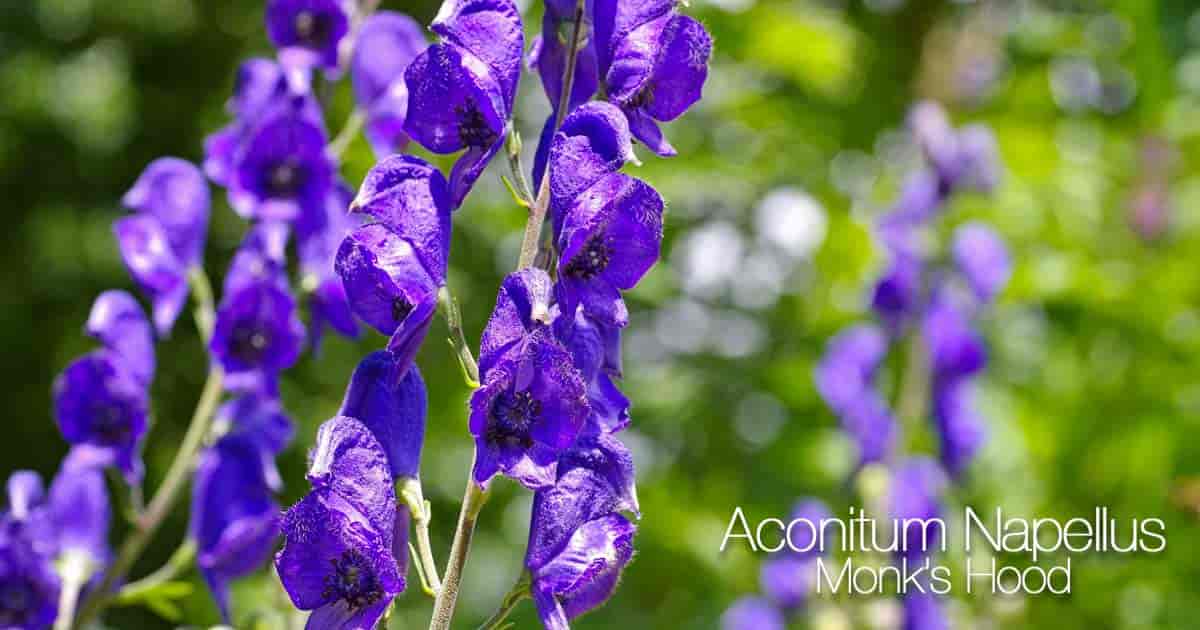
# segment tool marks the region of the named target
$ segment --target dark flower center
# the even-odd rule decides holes
[[[100,442],[106,444],[117,444],[123,442],[129,433],[130,425],[125,409],[114,401],[101,399],[92,401],[89,411],[90,425],[93,433]]]
[[[323,597],[339,600],[345,600],[352,609],[359,609],[374,603],[384,595],[370,562],[362,553],[354,549],[347,549],[339,558],[331,560],[333,572],[325,576]]]
[[[413,305],[408,302],[403,296],[396,296],[391,303],[391,313],[392,317],[397,323],[401,322],[410,314],[413,309]]]
[[[298,42],[309,47],[322,47],[330,38],[332,31],[332,20],[328,14],[320,14],[305,10],[297,13],[294,20],[295,34]]]
[[[273,165],[267,169],[266,175],[265,188],[270,197],[287,197],[295,195],[303,183],[303,171],[294,158],[289,158]]]
[[[496,141],[497,135],[488,124],[482,113],[474,101],[469,101],[455,107],[456,116],[459,122],[458,132],[461,139],[467,147],[489,147]]]
[[[591,279],[605,270],[610,262],[612,254],[611,248],[602,236],[598,234],[589,238],[580,251],[566,264],[565,273],[569,276],[580,279]]]
[[[533,445],[530,433],[531,425],[541,416],[542,404],[528,390],[518,392],[505,392],[499,395],[492,404],[491,413],[492,422],[488,426],[486,438],[488,442],[503,446],[527,448]]]
[[[36,597],[33,587],[26,580],[17,578],[17,580],[6,582],[0,586],[0,625],[7,626],[23,626],[29,619],[31,611],[35,604]]]
[[[254,321],[246,321],[234,326],[231,336],[230,349],[232,356],[245,364],[252,365],[259,362],[270,344],[271,337],[269,331],[264,328],[260,322]]]

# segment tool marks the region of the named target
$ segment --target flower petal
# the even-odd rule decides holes
[[[411,245],[429,273],[439,285],[445,281],[451,234],[451,204],[446,181],[438,170],[420,158],[406,155],[392,155],[382,160],[369,170],[350,207],[350,211],[370,215],[385,225]]]
[[[155,368],[154,341],[152,329],[137,301],[127,292],[119,290],[108,290],[96,298],[85,327],[87,333],[101,342],[104,346],[122,359],[127,370],[147,384],[152,380]]]
[[[369,355],[355,368],[338,414],[358,419],[370,429],[386,453],[392,478],[406,477],[417,478],[424,437],[427,408],[427,391],[420,372],[415,365],[405,371],[392,352],[378,351]]]
[[[466,50],[486,64],[500,86],[504,95],[505,111],[511,113],[521,69],[521,60],[524,47],[523,27],[518,7],[513,0],[447,0],[442,5],[430,28],[449,42]]]
[[[211,201],[207,182],[199,169],[190,162],[177,158],[166,157],[157,159],[149,164],[132,187],[122,198],[122,202],[126,207],[155,216],[163,227],[173,251],[183,266],[190,267],[201,264],[208,225]]]

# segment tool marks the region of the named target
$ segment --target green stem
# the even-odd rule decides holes
[[[480,381],[479,369],[462,327],[461,314],[458,305],[447,286],[442,286],[437,293],[438,309],[446,321],[451,334],[449,342],[456,354],[466,382],[471,389],[478,388]]]
[[[522,143],[519,133],[513,130],[506,142],[506,150],[509,166],[515,182],[517,195],[526,207],[532,207],[534,200],[533,194],[525,175],[521,157]]]
[[[212,365],[181,445],[166,475],[134,529],[128,536],[96,586],[85,599],[74,627],[83,628],[111,600],[113,588],[133,566],[182,494],[195,463],[197,455],[210,428],[212,417],[221,396],[224,374],[220,366]],[[203,271],[197,267],[190,272],[193,295],[196,302],[196,321],[202,341],[207,345],[211,338],[215,313],[211,285]]]
[[[919,328],[914,326],[909,335],[903,373],[896,403],[897,417],[900,422],[901,430],[907,435],[913,435],[913,430],[922,426],[926,416],[930,385],[930,376],[926,351]]]
[[[432,516],[430,503],[424,499],[422,487],[419,479],[411,478],[404,478],[399,482],[401,486],[398,494],[408,507],[412,516],[415,533],[416,543],[413,547],[415,561],[423,577],[423,581],[428,587],[427,593],[435,597],[441,586],[441,581],[438,575],[437,566],[433,557],[429,534],[429,524]]]
[[[526,224],[517,269],[524,269],[535,264],[539,250],[540,236],[550,200],[549,187],[550,165],[546,164],[546,171],[543,175],[536,200],[530,210],[529,217]],[[573,87],[578,51],[582,42],[582,32],[584,9],[584,0],[577,0],[572,37],[570,43],[558,107],[555,113],[554,132],[558,129],[566,115]]]
[[[327,146],[327,153],[334,159],[340,158],[362,128],[365,122],[366,114],[360,108],[355,108],[338,134]]]
[[[136,581],[128,583],[120,589],[115,597],[114,601],[119,603],[137,600],[146,592],[176,578],[191,566],[196,556],[197,550],[196,541],[189,539],[179,546],[164,565],[152,573]]]
[[[469,472],[467,484],[449,557],[441,586],[435,599],[433,615],[429,626],[430,630],[449,630],[461,584],[462,574],[470,548],[478,516],[488,497],[488,493],[475,483]]]
[[[530,585],[531,577],[526,570],[505,596],[498,610],[486,621],[480,626],[479,630],[499,630],[506,619],[519,603],[530,596]]]

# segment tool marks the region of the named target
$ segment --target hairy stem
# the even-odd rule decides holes
[[[140,556],[182,494],[195,463],[196,457],[210,428],[212,417],[221,396],[224,374],[219,366],[212,364],[182,443],[166,475],[134,529],[127,537],[95,588],[84,601],[74,627],[81,628],[94,618],[111,598],[113,588],[122,579]],[[192,270],[190,277],[196,311],[195,317],[201,338],[206,346],[211,339],[215,314],[211,285],[203,271],[197,268]]]
[[[424,583],[428,586],[428,594],[435,596],[441,587],[441,582],[432,552],[429,534],[429,526],[431,519],[431,505],[423,496],[423,490],[419,479],[405,478],[400,481],[399,496],[408,507],[412,516],[415,533],[416,543],[413,547],[414,559],[423,578]]]
[[[435,600],[433,615],[429,626],[430,630],[448,630],[453,616],[461,583],[462,574],[470,548],[477,519],[480,512],[488,497],[488,493],[477,484],[469,473],[465,495],[463,500],[453,541],[442,583]]]
[[[438,290],[438,309],[446,321],[451,334],[449,341],[458,359],[467,385],[473,389],[478,387],[480,382],[479,369],[462,327],[461,314],[457,302],[446,285]]]
[[[539,187],[538,195],[532,207],[526,224],[517,269],[523,269],[534,265],[538,255],[541,230],[545,220],[550,200],[549,187],[550,166],[548,162]],[[573,87],[578,51],[582,43],[584,7],[584,0],[578,0],[574,16],[574,25],[567,55],[567,61],[559,101],[554,120],[553,131],[557,131],[566,115]]]
[[[479,630],[499,630],[506,619],[519,603],[530,596],[530,585],[531,577],[526,570],[505,596],[498,610],[486,621],[480,626]]]

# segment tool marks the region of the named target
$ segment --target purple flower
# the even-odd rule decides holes
[[[896,438],[896,427],[888,407],[874,386],[874,375],[887,350],[887,339],[877,327],[859,324],[840,333],[829,342],[825,355],[816,369],[815,377],[818,391],[833,411],[838,414],[845,429],[858,447],[861,464],[884,460],[890,455]]]
[[[296,222],[299,264],[302,275],[302,284],[306,288],[310,317],[308,332],[309,346],[314,353],[318,350],[325,328],[330,328],[347,337],[358,338],[359,327],[353,315],[342,283],[334,269],[334,261],[338,247],[347,234],[361,222],[347,212],[352,192],[341,184],[332,188],[320,214],[304,216],[304,220]]]
[[[320,212],[333,183],[334,166],[325,152],[326,134],[320,123],[304,113],[301,108],[286,106],[271,111],[245,138],[236,155],[229,187],[229,202],[242,217],[269,220],[293,220],[302,214]]]
[[[56,617],[60,585],[51,560],[36,553],[21,541],[0,536],[0,592],[6,595],[0,599],[0,627],[43,630],[50,628]]]
[[[558,268],[558,298],[563,312],[574,312],[577,305],[582,304],[589,315],[609,324],[621,326],[627,321],[627,313],[619,291],[632,288],[657,260],[661,244],[663,201],[656,191],[644,182],[619,173],[614,173],[604,177],[580,194],[564,217],[558,241],[561,255]]]
[[[607,175],[617,172],[626,162],[638,162],[633,152],[632,139],[626,117],[613,105],[598,101],[583,104],[569,114],[550,143],[542,141],[534,167],[535,182],[540,183],[547,159],[551,165],[550,182],[550,213],[556,236],[560,232],[565,216],[578,196]]]
[[[583,308],[578,307],[573,318],[561,315],[554,320],[555,334],[571,354],[576,367],[587,384],[590,411],[584,434],[591,435],[613,433],[623,429],[630,424],[630,401],[617,387],[613,379],[621,376],[620,355],[620,329],[613,325],[607,325],[588,316]]]
[[[983,444],[986,437],[985,425],[976,407],[974,396],[975,392],[970,379],[960,378],[938,379],[934,384],[933,403],[933,415],[940,443],[940,455],[943,465],[951,476],[957,477],[964,471]]]
[[[791,612],[803,606],[815,584],[816,570],[815,561],[789,556],[769,558],[763,565],[760,574],[760,585],[763,592],[770,601],[781,610]]]
[[[676,13],[673,3],[656,0],[632,2],[613,0],[596,0],[594,13],[600,75],[606,88],[607,98],[625,111],[634,136],[659,156],[672,156],[676,151],[663,136],[657,123],[675,120],[700,98],[712,46],[711,38],[703,26],[693,18]]]
[[[515,351],[506,356],[483,374],[483,384],[471,395],[469,427],[476,442],[476,458],[473,477],[476,483],[484,485],[498,472],[509,476],[533,490],[553,483],[556,464],[560,453],[574,442],[587,417],[588,411],[585,386],[567,351],[555,340],[547,328],[532,331]]]
[[[543,329],[551,321],[550,304],[552,300],[553,282],[545,271],[534,268],[528,268],[509,274],[501,284],[494,309],[481,336],[479,365],[481,372],[486,374],[495,365],[507,356],[522,352],[524,343],[533,331]]]
[[[890,508],[891,518],[903,524],[906,519],[911,519],[901,531],[902,539],[899,556],[913,563],[933,553],[939,548],[946,533],[938,526],[923,527],[917,519],[927,520],[937,518],[941,513],[939,498],[946,484],[946,478],[938,465],[929,459],[918,458],[908,460],[896,466],[892,472],[890,495]]]
[[[321,425],[307,475],[314,489],[284,515],[285,546],[274,558],[277,571],[296,608],[314,611],[306,626],[312,630],[373,628],[396,595],[404,590],[403,564],[406,560],[408,510],[397,509],[388,455],[367,426],[355,419],[338,416]]]
[[[967,126],[958,131],[954,130],[944,110],[937,103],[927,101],[916,104],[909,115],[909,126],[917,142],[936,171],[943,191],[961,188],[972,188],[986,192],[994,188],[999,178],[999,159],[994,137],[989,129],[981,126]]]
[[[193,486],[190,532],[198,544],[197,565],[216,601],[225,621],[230,622],[228,582],[254,571],[269,557],[279,533],[279,507],[271,495],[271,488],[261,463],[262,456],[261,445],[244,434],[233,433],[226,436],[200,454]]]
[[[398,236],[384,224],[377,223],[357,228],[343,241],[336,256],[335,268],[342,281],[352,311],[361,319],[384,335],[390,335],[388,349],[396,355],[402,366],[411,365],[416,353],[424,339],[435,312],[439,283],[429,274],[410,241]]]
[[[176,257],[185,268],[199,266],[202,262],[210,209],[210,195],[207,183],[199,169],[190,162],[177,158],[166,157],[157,159],[149,164],[132,187],[122,198],[122,203],[127,207],[138,212],[154,216],[162,226],[170,246]]]
[[[226,386],[235,390],[261,390],[281,372],[297,361],[304,338],[304,327],[298,316],[295,300],[288,287],[282,266],[284,233],[278,225],[259,224],[249,233],[234,260],[226,277],[224,294],[217,315],[210,350],[226,371]]]
[[[128,372],[147,385],[152,381],[155,369],[154,340],[152,330],[141,307],[128,292],[117,290],[109,290],[101,294],[94,302],[85,327],[86,332],[98,341],[117,358]]]
[[[132,484],[141,479],[143,469],[140,457],[141,446],[147,427],[148,396],[145,384],[126,368],[120,357],[106,350],[98,350],[85,355],[68,365],[55,381],[54,388],[55,412],[59,427],[65,439],[72,445],[89,445],[104,451]]]
[[[601,438],[565,455],[553,485],[540,490],[535,494],[525,564],[532,578],[531,591],[543,625],[548,628],[564,629],[569,627],[568,621],[603,604],[614,592],[622,571],[633,554],[632,540],[636,528],[619,510],[637,510],[632,483],[632,463],[625,448],[613,438]]]
[[[294,426],[277,397],[271,393],[261,392],[251,392],[232,399],[220,406],[214,415],[214,433],[227,438],[236,438],[254,443],[257,448],[262,466],[262,476],[271,490],[281,490],[282,481],[274,463],[274,457],[285,449],[294,437]]]
[[[950,292],[944,289],[936,293],[924,317],[922,332],[935,378],[946,378],[972,375],[982,370],[986,364],[987,354],[982,341],[972,328],[964,309]]]
[[[513,0],[450,0],[443,5],[430,28],[444,40],[428,48],[410,64],[404,77],[409,91],[408,109],[404,129],[413,139],[435,153],[452,153],[467,149],[454,165],[449,182],[452,205],[458,208],[484,169],[504,143],[520,74],[523,37],[519,12]]]
[[[394,355],[385,351],[377,351],[367,356],[354,370],[338,415],[354,418],[369,428],[385,452],[393,478],[417,478],[424,435],[427,410],[427,395],[424,381],[415,365],[404,371]]]
[[[528,68],[537,71],[551,106],[551,120],[559,108],[570,42],[575,26],[575,2],[570,0],[546,2],[541,34],[532,43],[527,58]],[[572,88],[568,101],[567,111],[571,111],[591,98],[596,92],[599,82],[595,40],[589,36],[587,22],[591,15],[590,7],[585,9],[583,30],[581,34],[583,44],[577,52]]]
[[[766,600],[762,598],[752,597],[743,597],[730,606],[721,617],[721,630],[785,630],[786,624],[783,614]]]
[[[46,503],[58,552],[67,565],[81,560],[93,575],[108,562],[111,556],[108,539],[112,514],[103,468],[107,463],[107,457],[86,446],[74,447],[63,460],[50,486]],[[68,560],[69,555],[78,558]]]
[[[115,221],[113,227],[123,261],[134,280],[150,299],[153,305],[153,318],[156,329],[160,335],[169,334],[187,298],[188,292],[187,270],[172,248],[164,227],[154,215],[138,213]]]
[[[892,334],[899,335],[917,311],[920,305],[922,289],[923,264],[915,255],[893,251],[891,265],[875,285],[870,305]]]
[[[349,206],[350,212],[369,216],[409,243],[429,275],[439,286],[445,283],[449,253],[451,232],[451,207],[446,180],[437,169],[418,157],[402,155],[393,155],[382,160],[368,172],[357,194]]]
[[[903,630],[949,630],[951,627],[938,597],[930,592],[922,592],[914,589],[903,597]]]
[[[279,48],[280,58],[285,65],[301,68],[320,66],[328,70],[336,70],[339,63],[339,46],[349,31],[350,20],[342,0],[269,0],[266,9],[266,30],[273,44]]]
[[[967,281],[980,303],[990,303],[1007,283],[1012,271],[1011,261],[1002,240],[991,228],[981,223],[969,223],[961,226],[956,230],[951,248],[955,263]]]
[[[408,101],[408,90],[403,75],[412,60],[428,46],[419,25],[407,15],[390,11],[378,11],[365,20],[357,35],[351,66],[351,75],[356,102],[367,111],[366,134],[377,156],[381,158],[404,147],[409,140],[403,129]]]

